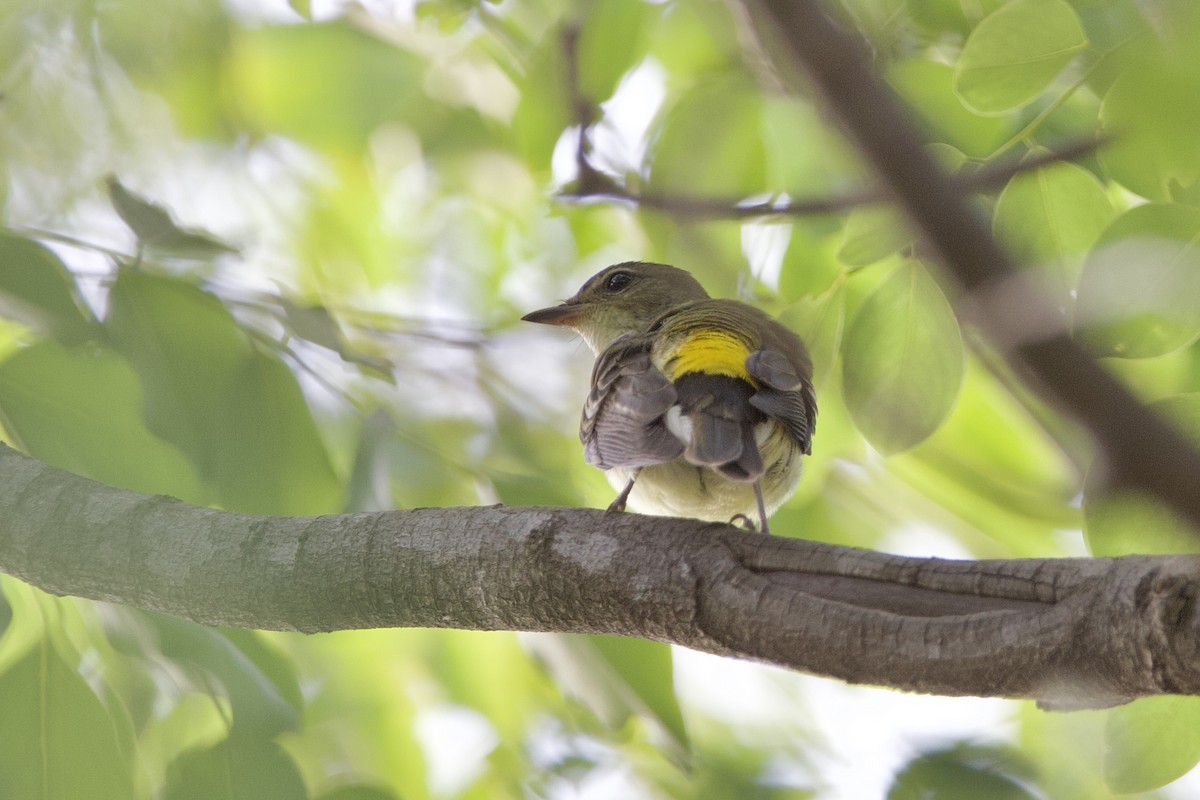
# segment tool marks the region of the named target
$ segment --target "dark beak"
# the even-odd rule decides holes
[[[579,304],[571,304],[566,303],[533,311],[523,316],[522,321],[566,327],[570,327],[580,315],[582,308]]]

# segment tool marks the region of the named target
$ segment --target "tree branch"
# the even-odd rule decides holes
[[[701,219],[752,219],[764,217],[803,217],[840,213],[857,207],[893,202],[890,192],[874,187],[843,195],[792,200],[780,199],[752,202],[736,198],[709,198],[684,195],[632,192],[591,165],[586,152],[586,127],[580,126],[576,160],[579,177],[573,189],[558,194],[558,200],[579,202],[602,201],[621,202],[678,216]],[[1026,158],[986,164],[975,171],[951,177],[958,191],[968,194],[1002,188],[1009,180],[1019,174],[1088,155],[1103,145],[1103,140],[1093,138],[1069,143],[1060,149],[1039,153]]]
[[[57,594],[69,594],[165,612],[208,624],[311,632],[390,626],[605,633],[644,637],[858,682],[930,693],[1034,698],[1061,707],[1099,707],[1160,693],[1200,693],[1199,556],[963,562],[905,558],[798,540],[744,533],[726,525],[585,510],[503,507],[426,509],[307,518],[265,517],[212,510],[114,488],[58,470],[0,445],[0,570]]]
[[[1102,449],[1101,466],[1113,483],[1143,490],[1200,527],[1200,495],[1195,486],[1200,472],[1200,453],[1173,427],[1143,408],[1128,390],[1062,330],[1030,331],[1028,320],[1057,320],[1058,314],[1045,297],[1015,278],[1019,273],[968,199],[927,153],[920,136],[896,97],[872,69],[864,42],[833,24],[818,0],[753,0],[766,40],[777,42],[793,69],[782,72],[797,85],[796,69],[804,71],[825,99],[827,107],[875,170],[949,273],[976,301],[981,326],[1043,393],[1087,428]],[[997,295],[1008,302],[992,302]]]

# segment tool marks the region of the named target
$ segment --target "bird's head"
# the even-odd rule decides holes
[[[597,355],[621,334],[645,330],[653,320],[669,309],[692,301],[708,299],[708,294],[690,273],[668,265],[646,262],[624,262],[606,268],[590,278],[575,295],[559,305],[533,311],[521,318],[525,321],[566,327],[578,332]]]

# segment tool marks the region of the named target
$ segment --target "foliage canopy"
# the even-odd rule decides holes
[[[608,484],[583,462],[573,436],[589,361],[576,345],[515,324],[521,313],[572,293],[583,277],[612,262],[640,257],[690,268],[715,295],[744,298],[777,313],[809,341],[817,368],[821,423],[800,493],[771,523],[778,532],[864,547],[973,557],[1095,555],[1195,550],[1195,532],[1145,498],[1110,493],[1089,439],[1010,372],[898,214],[874,196],[870,176],[812,98],[781,94],[768,43],[753,36],[748,7],[699,0],[368,3],[12,0],[0,23],[0,436],[40,459],[109,484],[235,510],[286,515],[484,503],[603,506]],[[130,609],[49,597],[6,577],[0,583],[0,790],[5,796],[322,798],[569,796],[635,791],[650,796],[821,796],[838,788],[825,755],[852,733],[806,722],[806,702],[788,683],[790,724],[727,718],[676,688],[670,650],[647,641],[388,630],[308,638],[211,629]],[[1155,410],[1200,434],[1200,10],[1190,3],[1125,0],[843,0],[833,12],[868,39],[879,70],[920,121],[940,162],[969,186],[976,175],[1101,134],[1095,152],[1020,172],[975,200],[996,235],[1056,304],[1059,317],[1032,325],[1068,329]],[[1112,712],[1057,716],[1012,703],[1010,731],[972,730],[983,742],[917,742],[885,756],[891,796],[1080,797],[1154,790],[1200,762],[1200,704],[1193,698],[1154,698]],[[738,217],[739,201],[868,198],[837,213]],[[588,198],[580,157],[592,177],[656,205]],[[727,202],[727,215],[684,213],[696,198]],[[878,755],[837,746],[865,763]]]

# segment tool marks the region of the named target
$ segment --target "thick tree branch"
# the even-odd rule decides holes
[[[1024,287],[1015,268],[971,203],[928,154],[918,133],[896,97],[872,69],[864,41],[834,25],[819,0],[754,0],[766,40],[777,42],[793,69],[783,71],[797,83],[796,70],[803,70],[824,97],[829,110],[871,164],[947,270],[979,302],[980,324],[1047,396],[1085,425],[1102,449],[1102,465],[1113,482],[1143,490],[1200,526],[1200,494],[1196,483],[1200,470],[1200,455],[1179,432],[1143,408],[1126,388],[1087,354],[1063,331],[1029,328],[1029,320],[1054,320],[1058,314],[1045,297]],[[1003,296],[1008,302],[988,302],[994,296]]]
[[[1200,692],[1200,556],[962,562],[904,558],[810,542],[748,534],[725,525],[586,510],[490,507],[412,510],[309,518],[263,517],[193,507],[175,500],[116,489],[53,468],[0,445],[0,569],[49,591],[139,606],[211,624],[308,632],[391,626],[606,633],[644,637],[859,682],[930,693],[1034,698],[1062,707],[1105,706],[1148,694]]]

